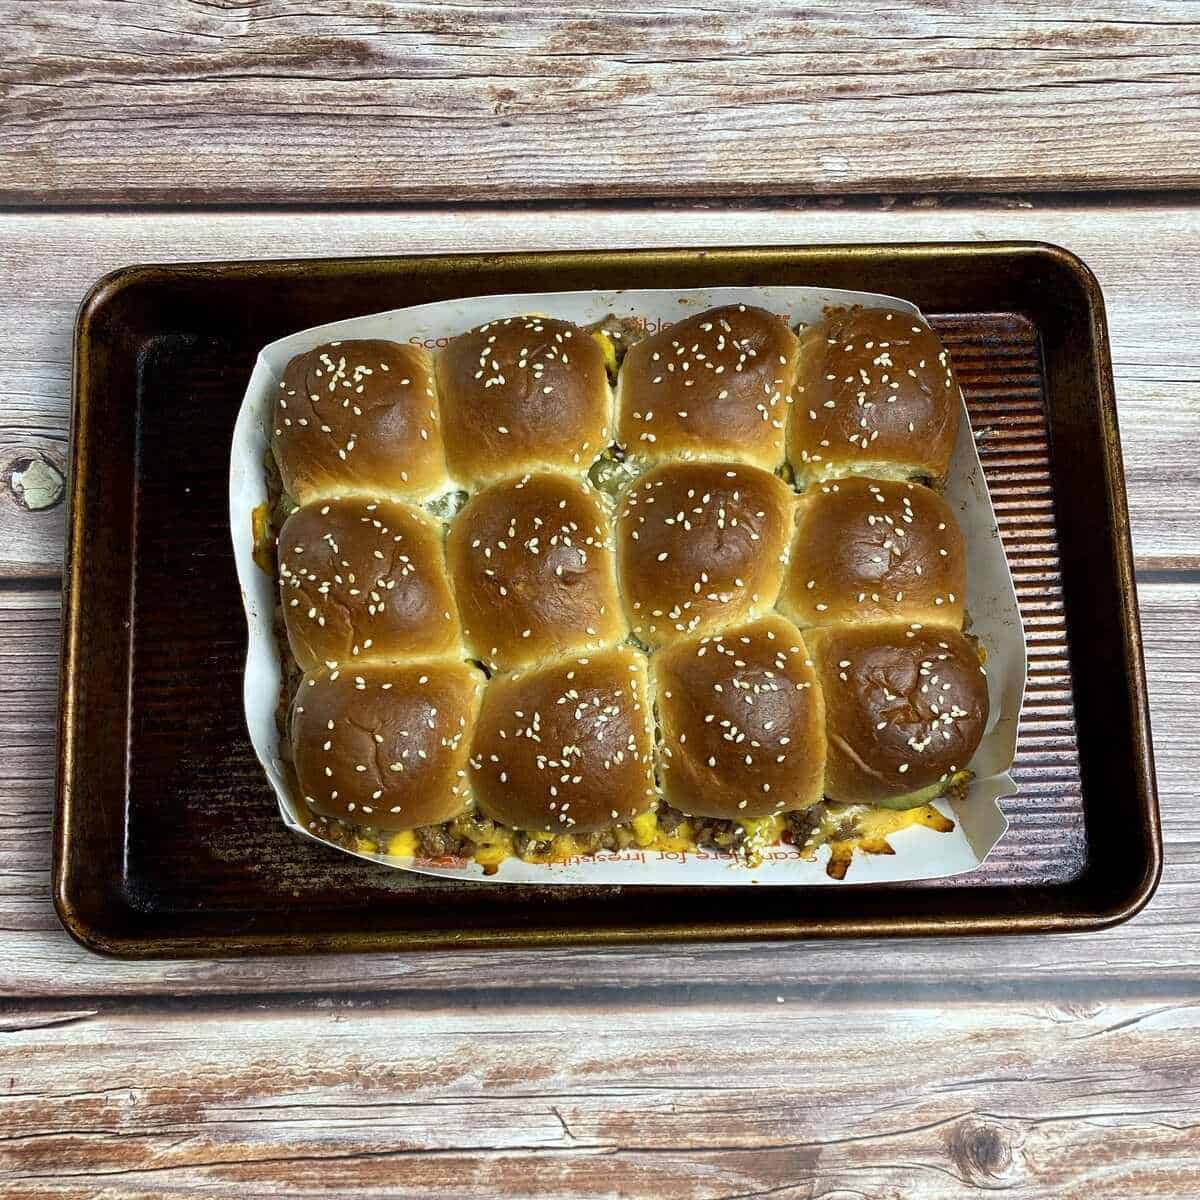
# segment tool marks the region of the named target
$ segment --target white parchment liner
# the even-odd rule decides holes
[[[970,767],[976,775],[962,800],[936,804],[956,825],[949,835],[914,826],[890,837],[894,856],[856,854],[845,881],[832,880],[825,872],[828,847],[806,860],[791,846],[770,847],[760,865],[750,869],[727,854],[628,850],[543,865],[508,859],[495,875],[484,876],[478,864],[445,865],[420,859],[345,851],[395,868],[444,877],[491,882],[668,884],[673,885],[849,885],[944,877],[976,869],[1008,827],[998,800],[1017,791],[1010,775],[1026,676],[1026,647],[1014,588],[965,408],[945,494],[964,530],[967,548],[967,607],[974,631],[986,648],[991,719]],[[281,768],[275,715],[282,669],[272,623],[277,584],[253,562],[252,512],[268,499],[263,465],[273,401],[285,364],[295,355],[330,340],[368,338],[419,342],[434,350],[444,340],[488,320],[533,312],[589,324],[610,314],[643,319],[652,330],[721,303],[747,303],[788,315],[790,323],[816,321],[827,306],[894,307],[919,313],[909,302],[877,294],[799,287],[729,288],[576,292],[473,297],[400,309],[306,329],[265,346],[259,353],[236,423],[231,451],[230,516],[237,571],[250,630],[244,685],[246,721],[254,748],[277,795],[282,819],[297,833],[310,838]]]

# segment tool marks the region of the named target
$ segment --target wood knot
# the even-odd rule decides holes
[[[62,469],[47,455],[39,451],[33,450],[19,453],[9,461],[3,472],[3,477],[18,504],[28,511],[42,511],[52,508],[62,501],[65,491],[65,483]]]
[[[974,1120],[968,1120],[955,1125],[949,1133],[948,1146],[950,1154],[966,1182],[979,1183],[994,1180],[1004,1175],[1012,1163],[1012,1151],[1006,1131],[1000,1125]]]
[[[489,88],[494,101],[493,113],[499,115],[507,112],[512,102],[518,100],[518,93],[511,88],[506,87],[500,88]]]

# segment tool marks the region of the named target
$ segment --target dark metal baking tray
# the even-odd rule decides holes
[[[1130,917],[1152,896],[1161,868],[1161,847],[1124,486],[1103,302],[1096,281],[1079,259],[1056,247],[1023,243],[802,247],[446,256],[128,267],[102,279],[84,300],[76,328],[70,525],[65,579],[54,893],[66,929],[91,949],[129,957],[731,939],[1001,933],[1098,928]],[[285,830],[244,728],[240,688],[246,636],[227,525],[227,462],[232,427],[258,348],[295,329],[390,308],[477,294],[531,291],[800,283],[890,293],[917,302],[946,341],[961,379],[1016,583],[1031,656],[1015,771],[1021,794],[1004,802],[1012,827],[981,869],[951,880],[866,887],[671,888],[475,885],[395,872],[301,839]]]

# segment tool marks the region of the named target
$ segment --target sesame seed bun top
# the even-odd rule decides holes
[[[461,630],[443,559],[441,527],[418,510],[397,502],[354,497],[319,501],[295,510],[285,521],[278,539],[282,610],[290,646],[301,670],[371,659],[384,660],[463,653]]]
[[[801,482],[852,473],[895,478],[927,477],[940,480],[946,473],[957,435],[961,411],[960,394],[947,353],[937,335],[919,318],[900,310],[856,308],[837,312],[801,332],[800,364],[788,426],[788,456]]]
[[[655,794],[652,766],[652,729],[644,656],[626,645],[595,654],[560,660],[532,671],[491,679],[476,728],[471,755],[471,781],[477,801],[486,814],[514,828],[552,833],[590,832],[628,821],[650,806]]]
[[[659,761],[663,792],[672,805],[690,814],[738,820],[803,809],[821,800],[825,756],[823,704],[800,631],[785,619],[773,613],[757,621],[735,625],[708,636],[680,641],[658,652],[652,659],[657,709],[662,732]]]
[[[638,639],[652,646],[727,624],[773,606],[779,588],[792,525],[794,494],[781,479],[756,467],[728,462],[670,462],[651,469],[631,486],[624,495],[617,519],[619,576],[629,622]]]
[[[807,631],[806,637],[825,698],[829,748],[824,791],[832,800],[845,803],[891,801],[942,781],[969,763],[983,735],[989,710],[986,680],[975,645],[955,629],[892,622],[888,624],[831,626]]]
[[[391,666],[375,664],[321,672],[305,677],[293,703],[290,726],[295,768],[303,799],[316,814],[390,831],[440,823],[463,813],[469,798],[466,782],[467,753],[484,680],[482,673],[462,661],[443,660]]]
[[[966,555],[963,536],[948,503],[933,491],[913,482],[849,477],[810,486],[800,498],[790,559],[778,608],[801,626],[896,619],[961,627],[964,614]]]
[[[600,344],[572,323],[539,316],[524,316],[493,321],[452,339],[437,359],[437,380],[443,418],[447,460],[451,474],[468,487],[531,470],[552,467],[584,473],[611,440],[611,394]]]
[[[430,353],[420,347],[377,340],[329,342],[290,360],[275,397],[271,443],[285,492],[299,503],[356,491],[379,495],[424,497],[448,488]]]
[[[302,680],[288,719],[296,774],[306,804],[316,814],[387,832],[441,823],[477,804],[484,816],[534,834],[592,833],[629,821],[662,797],[687,814],[742,822],[807,808],[820,800],[901,804],[967,765],[981,739],[989,705],[974,643],[963,636],[966,546],[947,502],[912,478],[944,475],[957,433],[960,398],[946,352],[925,322],[897,309],[834,312],[796,338],[777,314],[734,304],[692,316],[631,346],[620,368],[616,416],[601,345],[572,323],[530,315],[491,322],[451,340],[435,363],[422,348],[379,341],[331,342],[291,361],[276,399],[273,444],[286,494],[298,501],[277,540],[284,625]],[[803,494],[780,479],[786,445]],[[471,494],[455,517],[458,497],[438,496],[459,484]],[[593,473],[589,470],[615,437],[622,444]]]
[[[581,479],[549,471],[496,484],[479,492],[456,517],[447,542],[447,558],[461,610],[466,638],[474,656],[495,670],[521,668],[552,655],[572,653],[622,639],[627,632],[616,587],[609,519],[594,490]]]
[[[618,381],[618,440],[637,460],[654,461],[669,458],[733,457],[773,472],[783,461],[787,403],[794,384],[798,342],[781,317],[757,307],[733,305],[712,309],[675,324],[633,345],[625,357]]]

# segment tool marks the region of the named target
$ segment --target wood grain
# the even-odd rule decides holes
[[[563,988],[573,995],[712,992],[753,998],[782,989],[815,990],[815,994],[933,1001],[983,996],[1034,999],[1067,990],[1078,999],[1122,996],[1173,998],[1194,994],[1200,971],[1200,818],[1192,798],[1200,767],[1194,697],[1200,689],[1200,652],[1194,636],[1194,615],[1200,608],[1200,583],[1148,583],[1140,589],[1166,846],[1166,866],[1159,894],[1136,921],[1108,932],[1057,937],[763,946],[712,945],[645,951],[615,949],[197,962],[119,963],[93,957],[70,942],[54,916],[48,895],[57,622],[56,597],[50,591],[0,594],[0,817],[0,996],[113,996],[134,994],[311,991],[453,993],[464,1003],[493,1004]]]
[[[819,0],[797,7],[731,0],[719,7],[568,1],[540,10],[509,1],[111,1],[37,6],[0,0],[0,278],[0,1041],[0,1193],[7,1197],[656,1195],[687,1200],[921,1200],[1003,1191],[1022,1200],[1200,1196],[1200,818],[1197,814],[1200,538],[1192,509],[1200,492],[1200,211],[1193,195],[1118,202],[1026,198],[1039,191],[1200,187],[1200,14],[1185,0],[1067,4],[1021,0],[987,10],[932,0],[873,7]],[[92,957],[67,939],[49,904],[49,862],[63,509],[54,492],[67,457],[71,325],[79,298],[99,274],[133,261],[506,249],[1032,238],[1069,245],[1094,268],[1107,294],[1135,539],[1166,843],[1164,884],[1145,914],[1120,929],[1074,937],[126,964]],[[503,207],[510,200],[670,197],[674,206]],[[1024,192],[1019,198],[848,200],[847,192]],[[456,211],[306,209],[438,199],[476,202]],[[291,206],[280,211],[129,211],[129,206],[211,204]],[[758,197],[680,208],[684,196]]]
[[[118,266],[140,261],[566,248],[585,246],[664,246],[862,241],[1025,239],[1055,241],[1080,253],[1106,289],[1136,553],[1143,568],[1200,568],[1200,529],[1185,499],[1200,494],[1200,302],[1200,209],[1180,204],[1082,208],[1061,204],[1020,208],[961,207],[680,209],[624,208],[509,211],[499,209],[375,214],[258,214],[0,215],[0,271],[7,285],[0,307],[0,470],[0,575],[58,576],[62,555],[62,507],[30,514],[13,497],[4,465],[39,453],[60,466],[67,456],[71,330],[78,301],[96,277]]]
[[[1004,1007],[801,1004],[781,993],[737,1009],[710,1003],[524,1006],[518,1011],[356,1003],[201,1013],[186,1010],[43,1014],[0,1038],[0,1075],[12,1082],[0,1099],[4,1136],[0,1184],[6,1195],[133,1197],[191,1195],[534,1197],[664,1196],[710,1200],[751,1197],[939,1198],[1002,1192],[1013,1198],[1190,1196],[1200,1192],[1200,1006],[1056,1002]]]
[[[30,6],[7,0],[0,5],[6,45],[0,70],[0,201],[27,205],[237,201],[281,203],[711,195],[1194,186],[1200,178],[1200,20],[1187,0],[1067,5],[1021,0],[983,12],[933,0],[884,6],[814,0],[801,8],[731,0],[719,6],[572,0],[541,8],[508,1],[443,4],[372,0],[292,6],[273,0],[215,4],[137,0]]]

